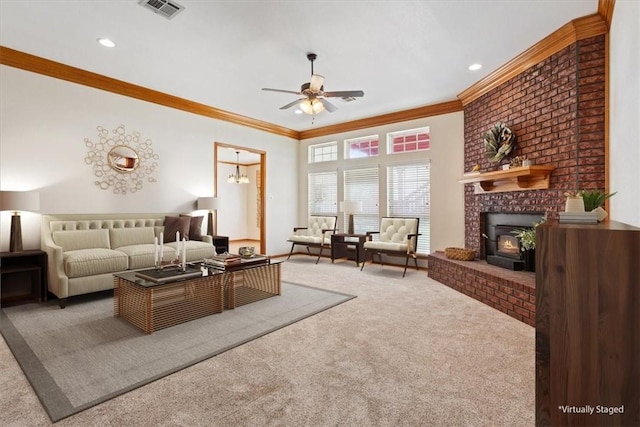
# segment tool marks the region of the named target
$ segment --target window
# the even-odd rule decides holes
[[[337,141],[327,143],[319,144],[309,146],[309,156],[308,163],[316,163],[329,161],[333,161],[337,160]]]
[[[349,170],[344,171],[344,200],[351,201],[362,202],[363,211],[359,213],[354,214],[354,232],[360,234],[365,234],[366,231],[377,231],[380,225],[378,200],[379,198],[379,177],[378,167],[373,168]],[[348,224],[348,213],[344,212],[343,217],[346,231],[346,224]]]
[[[308,207],[309,215],[336,215],[337,211],[337,172],[325,172],[321,173],[310,173],[308,176]]]
[[[430,194],[430,163],[417,163],[389,166],[387,170],[387,176],[388,216],[403,217],[419,217],[419,235],[417,251],[421,253],[430,253],[430,208],[429,204]]]
[[[379,146],[378,135],[374,135],[372,136],[364,137],[345,140],[345,159],[349,159],[378,156],[379,152]]]
[[[429,127],[422,128],[397,132],[389,133],[387,139],[388,153],[393,154],[420,151],[430,149],[430,132]]]

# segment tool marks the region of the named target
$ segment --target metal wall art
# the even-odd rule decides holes
[[[98,142],[94,142],[86,137],[84,141],[88,151],[85,162],[92,167],[95,175],[98,179],[94,182],[101,189],[105,190],[112,189],[114,194],[121,194],[134,193],[142,188],[144,180],[151,183],[157,182],[155,175],[158,169],[158,155],[154,153],[151,140],[143,140],[138,131],[128,135],[123,124],[111,131],[111,136],[106,128],[98,125]]]

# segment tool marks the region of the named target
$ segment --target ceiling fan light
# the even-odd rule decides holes
[[[323,103],[316,99],[312,102],[312,106],[313,112],[315,114],[322,112],[325,108]]]
[[[299,106],[302,111],[306,114],[313,114],[313,110],[311,101],[308,99],[306,99],[300,103]]]

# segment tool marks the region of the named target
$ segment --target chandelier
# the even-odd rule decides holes
[[[236,151],[237,158],[235,174],[230,174],[227,183],[245,184],[249,184],[249,179],[247,175],[241,174],[240,175],[239,162],[239,151]]]

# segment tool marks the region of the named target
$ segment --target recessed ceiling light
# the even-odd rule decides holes
[[[302,110],[298,109],[294,110],[294,113],[297,114],[301,114],[303,113]]]
[[[482,65],[477,63],[475,64],[473,64],[468,67],[469,70],[474,71],[478,70],[482,68]]]
[[[111,40],[107,38],[98,38],[97,40],[102,46],[109,47],[111,48],[116,46],[114,42]]]

